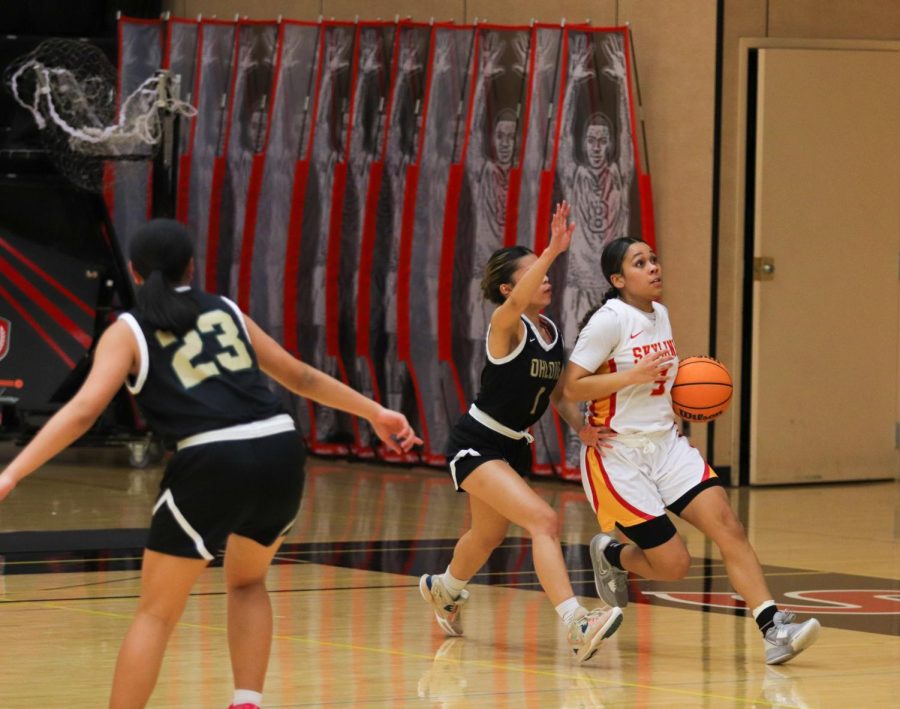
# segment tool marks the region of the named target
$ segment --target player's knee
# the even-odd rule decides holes
[[[259,590],[261,588],[265,591],[265,575],[261,576],[238,576],[226,577],[226,588],[229,593],[245,593]]]
[[[532,536],[546,536],[557,537],[559,533],[559,518],[557,513],[553,508],[548,505],[544,506],[532,513],[532,515],[528,529]]]
[[[691,558],[686,549],[674,551],[667,555],[664,559],[656,560],[653,564],[655,576],[658,580],[665,580],[670,581],[681,580],[687,575],[690,568]]]
[[[726,543],[745,543],[747,539],[746,531],[743,525],[734,513],[732,509],[729,507],[722,511],[718,521],[718,525],[723,539]]]

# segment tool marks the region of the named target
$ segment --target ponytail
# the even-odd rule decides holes
[[[165,279],[160,270],[154,270],[138,289],[136,295],[136,309],[142,319],[155,328],[171,332],[179,337],[194,328],[199,312],[197,303],[185,295],[176,291]]]
[[[138,228],[131,240],[130,255],[133,269],[145,280],[136,293],[136,309],[141,318],[154,328],[170,332],[180,337],[194,327],[199,313],[199,305],[188,295],[174,289],[183,282],[193,255],[193,248],[188,231],[180,222],[167,219],[155,219]]]

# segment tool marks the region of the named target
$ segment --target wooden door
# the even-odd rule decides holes
[[[900,51],[829,49],[759,49],[757,90],[754,228],[755,256],[772,265],[753,286],[752,358],[750,436],[750,483],[765,484],[867,479],[893,477],[898,469],[895,439],[898,399],[898,253],[900,242]]]

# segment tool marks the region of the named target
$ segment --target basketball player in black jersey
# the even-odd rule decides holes
[[[575,598],[561,552],[557,514],[522,478],[530,471],[530,435],[526,430],[540,419],[550,402],[576,431],[585,425],[577,405],[562,399],[561,373],[565,354],[557,326],[539,313],[550,304],[551,288],[546,274],[554,260],[568,248],[575,225],[568,223],[569,205],[559,204],[552,219],[550,244],[539,257],[523,246],[498,249],[487,263],[482,288],[485,297],[498,304],[491,317],[486,337],[487,361],[481,374],[481,389],[473,405],[451,431],[446,453],[455,487],[468,493],[473,524],[457,543],[451,563],[443,575],[422,575],[419,586],[422,597],[432,605],[437,622],[448,635],[462,635],[460,609],[469,596],[465,586],[505,537],[510,521],[526,529],[532,538],[534,564],[540,583],[568,629],[569,641],[579,663],[592,658],[602,640],[615,632],[622,620],[620,609],[586,611]]]
[[[110,708],[145,707],[155,685],[167,642],[181,614],[193,584],[216,553],[224,548],[224,570],[228,596],[228,638],[235,684],[233,709],[259,709],[272,637],[272,611],[264,580],[271,560],[298,513],[303,482],[304,450],[292,420],[266,385],[262,371],[294,393],[367,419],[380,439],[398,454],[421,442],[402,415],[381,406],[334,379],[292,357],[229,300],[190,289],[194,265],[191,239],[185,227],[172,220],[155,220],[138,229],[130,241],[131,271],[138,286],[137,307],[106,330],[97,345],[91,370],[82,388],[45,426],[0,475],[0,501],[23,479],[87,431],[124,383],[132,391],[150,427],[176,443],[176,452],[166,467],[154,511],[142,567],[139,608],[120,650],[109,704]]]

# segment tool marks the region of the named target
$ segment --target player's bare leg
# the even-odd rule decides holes
[[[262,692],[271,649],[273,621],[271,603],[265,582],[270,563],[282,542],[283,537],[269,547],[265,547],[245,537],[231,535],[227,543],[224,564],[225,579],[228,596],[228,640],[235,688]]]
[[[469,494],[492,508],[501,516],[525,529],[531,535],[535,570],[539,580],[549,599],[555,606],[574,595],[560,547],[558,516],[554,509],[548,504],[511,468],[504,461],[492,460],[480,466],[463,481],[462,486]]]
[[[158,553],[148,549],[144,554],[142,569],[140,601],[137,612],[121,646],[116,665],[109,705],[110,709],[130,709],[145,706],[155,686],[168,640],[182,613],[191,588],[209,562],[202,559],[191,559]]]
[[[682,511],[681,517],[693,525],[713,541],[719,549],[730,581],[735,590],[742,596],[749,608],[754,608],[772,597],[757,556],[747,537],[743,526],[734,513],[723,487],[715,486],[702,491]]]

